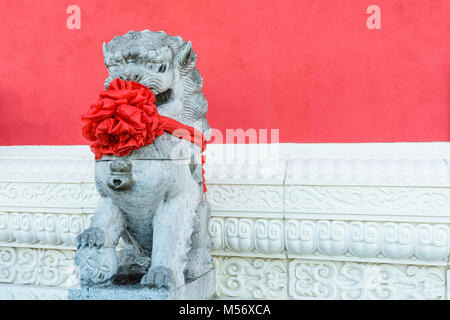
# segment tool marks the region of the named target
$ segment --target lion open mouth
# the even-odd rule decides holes
[[[172,99],[172,89],[169,89],[165,91],[156,95],[156,103],[155,103],[157,107],[161,105],[165,104],[171,101]]]

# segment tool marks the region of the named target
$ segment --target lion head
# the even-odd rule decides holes
[[[156,96],[156,104],[159,113],[201,130],[208,140],[210,136],[210,128],[206,119],[207,101],[202,92],[203,79],[196,67],[197,57],[190,44],[178,36],[171,36],[163,31],[154,32],[147,30],[137,32],[130,31],[122,36],[116,36],[109,42],[103,44],[104,61],[110,75],[105,81],[106,90],[113,79],[118,78],[127,81],[139,82],[149,88]]]

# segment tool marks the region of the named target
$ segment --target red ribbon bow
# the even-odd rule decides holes
[[[100,93],[100,99],[92,105],[86,114],[82,115],[82,132],[84,137],[91,141],[91,149],[94,153],[96,159],[100,159],[102,155],[111,154],[118,156],[128,155],[131,151],[152,143],[157,136],[161,136],[165,132],[199,145],[202,152],[205,150],[207,141],[202,132],[190,126],[185,125],[173,119],[159,115],[155,104],[156,100],[155,95],[145,86],[136,82],[115,79],[110,84],[108,90]],[[203,165],[206,157],[202,155],[203,189],[207,191],[205,183]]]

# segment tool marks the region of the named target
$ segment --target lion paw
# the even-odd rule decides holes
[[[156,267],[151,267],[141,280],[141,284],[146,285],[157,288],[165,288],[169,290],[175,287],[175,283],[172,271],[168,268],[163,266],[154,266]]]
[[[76,237],[76,243],[77,249],[79,249],[88,246],[89,248],[96,247],[100,248],[103,246],[105,237],[104,236],[104,232],[99,228],[93,227],[87,229],[82,233]]]
[[[100,249],[96,247],[89,248],[88,246],[78,249],[75,255],[75,265],[77,266],[76,271],[79,275],[81,285],[97,285],[109,283],[112,277],[116,274],[118,266],[117,260],[114,248],[102,248]]]

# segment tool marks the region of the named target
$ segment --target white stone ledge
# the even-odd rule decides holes
[[[303,259],[264,259],[256,257],[228,257],[214,256],[214,263],[217,274],[217,293],[219,298],[262,299],[391,299],[445,299],[449,297],[446,288],[446,269],[442,267],[419,266],[405,265],[313,260]],[[44,286],[21,284],[0,284],[0,300],[7,299],[67,299],[68,287],[54,286]]]
[[[393,262],[401,264],[447,265],[450,251],[450,228],[448,224],[423,224],[388,222],[373,222],[328,220],[264,219],[213,217],[210,223],[210,235],[213,241],[213,253],[219,255],[255,256],[278,257],[283,256],[299,258],[304,257],[325,260],[339,260],[377,262]]]
[[[450,188],[402,187],[387,187],[323,186],[286,186],[284,196],[285,212],[294,213],[310,213],[363,214],[373,214],[414,215],[448,217],[450,216]]]
[[[217,269],[218,285],[218,295],[222,297],[234,297],[256,299],[387,299],[446,299],[446,285],[445,268],[439,267],[386,264],[363,263],[298,259],[266,259],[243,257],[215,257],[214,262]]]
[[[224,145],[210,144],[207,149],[206,178],[209,184],[326,185],[427,186],[450,186],[450,143],[441,142],[439,143],[413,143],[309,144],[239,145]],[[88,146],[0,146],[0,181],[17,182],[54,182],[77,183],[93,181],[93,156]]]
[[[316,219],[297,219],[277,217],[244,217],[218,216],[213,212],[209,228],[210,235],[213,241],[212,251],[216,255],[266,257],[307,257],[312,259],[357,261],[380,262],[394,262],[400,264],[447,265],[450,248],[450,228],[449,224],[381,221],[339,220],[327,220],[320,216]],[[75,250],[75,237],[88,227],[92,215],[84,215],[0,212],[0,247],[69,250]]]
[[[27,285],[5,284],[0,284],[0,300],[66,300],[68,297],[68,291],[67,287],[48,287]]]
[[[445,278],[449,264],[450,232],[450,143],[395,143],[389,144],[277,144],[267,158],[263,145],[208,145],[206,176],[208,190],[207,196],[212,208],[210,231],[213,241],[214,262],[218,269],[218,294],[223,297],[282,299],[348,299],[352,298],[445,299],[448,289]],[[0,263],[0,298],[35,298],[68,297],[64,288],[74,279],[72,264],[75,236],[88,226],[99,197],[93,182],[94,157],[87,146],[14,146],[0,148],[0,249],[3,253]],[[382,272],[387,278],[375,278]],[[353,288],[347,285],[353,280]]]

